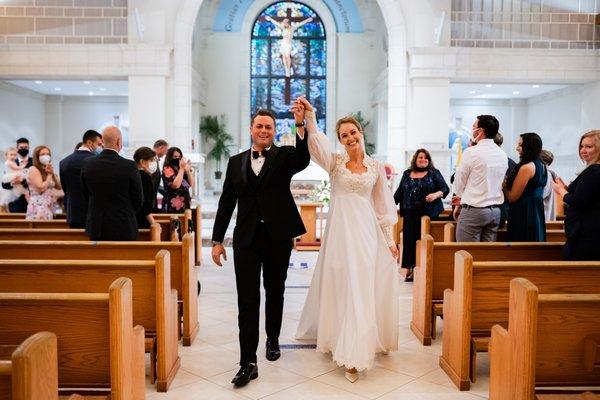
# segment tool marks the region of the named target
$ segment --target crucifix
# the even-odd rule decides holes
[[[284,98],[285,104],[291,104],[291,88],[292,62],[291,50],[294,31],[305,24],[312,21],[314,17],[310,17],[305,19],[301,17],[292,17],[292,10],[287,8],[285,17],[276,17],[266,16],[264,19],[274,24],[278,28],[281,33],[282,38],[279,43],[279,48],[280,54],[285,71],[285,85]]]

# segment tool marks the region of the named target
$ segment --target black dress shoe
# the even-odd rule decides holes
[[[277,340],[267,339],[266,344],[266,359],[270,361],[275,361],[280,358],[281,353],[280,350],[279,344]]]
[[[258,378],[258,368],[256,363],[245,363],[247,364],[242,364],[240,369],[235,376],[232,381],[235,387],[242,387],[246,385],[249,381]]]

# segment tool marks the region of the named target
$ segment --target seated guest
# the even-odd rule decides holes
[[[29,170],[27,181],[30,192],[30,198],[26,213],[26,220],[53,220],[55,201],[53,194],[53,189],[61,190],[61,186],[60,182],[53,169],[51,162],[51,154],[49,148],[43,145],[35,147],[33,155],[33,165]]]
[[[542,139],[535,133],[525,133],[520,135],[517,146],[517,152],[520,156],[520,160],[516,167],[506,179],[505,190],[506,197],[510,203],[508,222],[508,237],[509,241],[541,242],[546,240],[544,208],[543,203],[543,193],[548,177],[547,169],[540,158],[542,147]]]
[[[25,169],[30,168],[33,164],[32,159],[29,155],[29,142],[27,138],[19,138],[16,143],[17,153],[18,155],[15,161],[18,166],[25,165]],[[14,213],[24,213],[27,211],[28,201],[26,194],[22,194],[14,200],[9,202],[8,205],[9,212]],[[10,182],[2,182],[2,188],[9,190],[13,190],[13,185],[21,185],[27,190],[27,181],[21,177],[16,177]]]
[[[86,222],[86,234],[93,240],[126,241],[137,240],[138,232],[136,214],[138,209],[142,206],[143,198],[141,180],[135,162],[122,157],[118,154],[122,148],[122,135],[120,129],[114,126],[106,127],[102,134],[104,149],[98,156],[85,159],[83,163],[81,173],[83,196],[88,202],[88,206]]]
[[[102,150],[102,137],[97,131],[89,130],[84,133],[82,139],[82,143],[75,152],[64,158],[59,165],[60,177],[65,195],[64,201],[68,225],[72,228],[85,228],[87,211],[87,202],[84,198],[81,183],[81,173],[83,162],[87,158],[95,156],[98,150]]]
[[[421,217],[425,215],[435,219],[443,210],[443,205],[441,199],[448,195],[449,189],[440,172],[434,166],[429,152],[424,149],[418,149],[413,156],[410,168],[404,171],[400,184],[394,195],[395,202],[400,205],[400,213],[403,218],[403,235],[402,267],[409,269],[405,280],[412,281],[412,271],[415,265],[416,241],[420,239],[421,223]]]
[[[544,189],[543,197],[545,218],[546,221],[556,221],[556,210],[555,193],[553,189],[553,181],[555,181],[558,176],[554,171],[549,169],[554,159],[553,154],[548,150],[542,150],[540,157],[542,161],[546,166],[550,175],[548,178],[547,183]]]
[[[138,211],[136,215],[138,226],[138,228],[149,228],[152,223],[154,223],[154,220],[151,214],[155,203],[155,195],[154,188],[151,176],[157,170],[156,153],[148,147],[141,147],[135,151],[133,157],[138,167],[141,180],[144,199],[142,206]]]
[[[579,144],[579,155],[586,167],[571,184],[567,187],[561,179],[557,178],[555,189],[558,195],[562,197],[566,207],[565,226],[565,234],[567,239],[565,245],[565,260],[600,261],[600,248],[598,240],[600,236],[600,129],[585,133],[581,138]]]
[[[191,161],[182,157],[182,153],[180,149],[176,147],[171,147],[167,152],[162,172],[165,191],[165,195],[163,199],[163,211],[166,213],[183,213],[186,209],[190,208],[191,199],[190,192],[190,188],[194,186],[194,177],[191,168]]]

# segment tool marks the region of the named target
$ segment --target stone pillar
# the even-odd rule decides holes
[[[583,88],[581,114],[581,134],[591,130],[596,130],[600,129],[600,114],[598,111],[598,105],[600,101],[600,81],[585,84]]]
[[[141,146],[147,146],[151,147],[155,140],[166,137],[166,80],[164,76],[129,76],[129,108],[130,130],[130,138],[129,145],[130,149],[135,149]],[[180,147],[184,147],[182,143],[173,142],[168,144]]]
[[[58,160],[71,153],[76,143],[66,143],[63,139],[63,128],[62,124],[63,116],[63,96],[46,96],[45,107],[45,133],[46,143],[54,143],[52,150],[55,167],[58,165]],[[34,152],[32,148],[30,152]]]
[[[511,118],[512,124],[510,127],[502,125],[502,121],[500,121],[500,132],[503,134],[504,142],[502,147],[509,157],[513,158],[513,160],[517,162],[519,161],[519,157],[516,151],[516,144],[521,134],[529,131],[528,126],[528,104],[526,99],[510,99],[511,109]],[[543,138],[543,132],[538,132],[542,136]]]

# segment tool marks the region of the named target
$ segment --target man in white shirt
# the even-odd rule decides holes
[[[460,200],[460,206],[454,211],[459,214],[456,235],[457,242],[491,242],[496,240],[497,232],[501,215],[501,207],[504,201],[502,186],[508,166],[508,157],[493,141],[499,129],[499,121],[492,115],[479,115],[473,125],[473,140],[477,145],[464,150],[461,163],[456,172],[454,183],[454,191]]]

